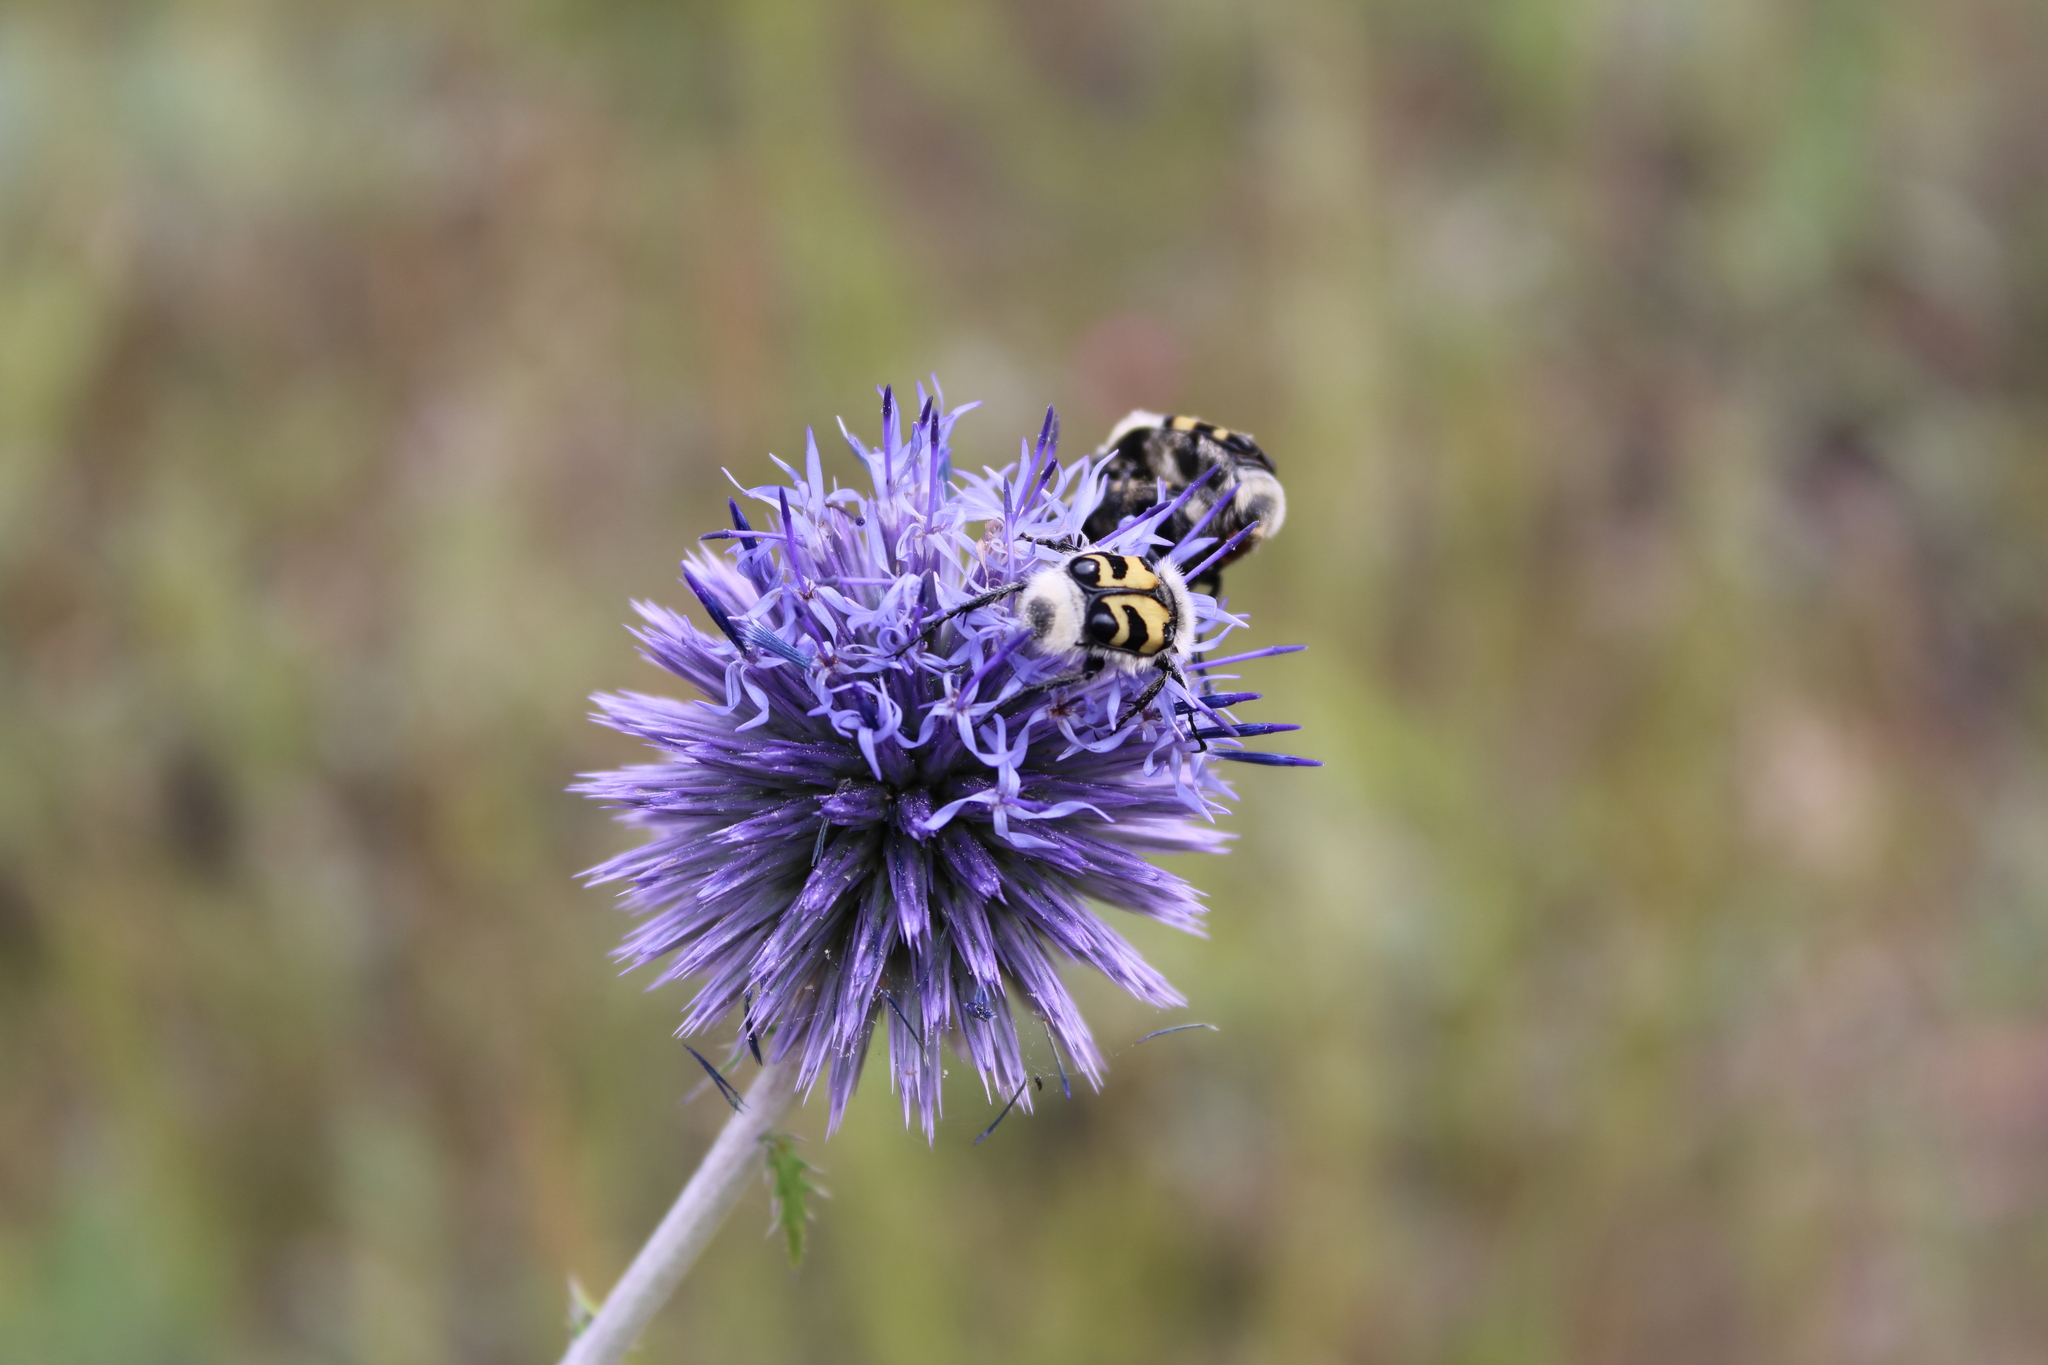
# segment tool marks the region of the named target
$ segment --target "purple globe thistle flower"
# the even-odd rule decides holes
[[[625,882],[624,902],[645,917],[616,953],[631,965],[669,960],[658,981],[702,977],[678,1033],[706,1031],[737,1010],[747,1046],[800,1060],[801,1087],[829,1071],[830,1125],[836,1127],[859,1079],[875,1024],[883,1020],[904,1109],[930,1136],[941,1102],[942,1044],[950,1039],[998,1094],[1015,1095],[1027,1080],[1012,1004],[1020,1000],[1082,1074],[1099,1086],[1104,1062],[1055,967],[1063,958],[1093,965],[1135,997],[1162,1008],[1185,1004],[1173,987],[1087,906],[1091,898],[1199,935],[1203,908],[1193,887],[1147,862],[1145,854],[1220,851],[1227,837],[1212,827],[1233,792],[1214,769],[1217,759],[1309,766],[1311,760],[1244,750],[1242,738],[1298,727],[1238,724],[1228,710],[1256,695],[1208,692],[1210,670],[1285,648],[1210,660],[1207,652],[1244,622],[1204,595],[1193,596],[1198,640],[1184,667],[1139,714],[1129,714],[1144,679],[1111,670],[1077,685],[1067,659],[1032,648],[1009,600],[934,623],[964,602],[1063,559],[1103,492],[1093,463],[1058,464],[1056,416],[1006,470],[956,476],[947,442],[958,415],[919,388],[921,408],[906,439],[891,391],[883,390],[881,447],[846,438],[873,482],[871,495],[826,483],[813,438],[801,473],[778,460],[790,483],[745,490],[767,512],[756,530],[735,501],[724,553],[693,552],[682,574],[718,631],[708,635],[671,610],[640,602],[642,654],[705,694],[693,702],[636,694],[597,696],[597,719],[662,751],[662,762],[587,777],[576,789],[617,806],[648,841],[586,873],[593,882]],[[1200,535],[1168,548],[1151,533],[1179,504],[1128,520],[1099,547],[1189,565],[1229,550]]]

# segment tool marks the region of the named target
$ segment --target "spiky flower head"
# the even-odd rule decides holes
[[[1103,1061],[1056,968],[1063,959],[1090,964],[1142,1001],[1169,1008],[1183,998],[1089,907],[1091,899],[1200,934],[1199,892],[1145,860],[1148,854],[1220,851],[1226,837],[1212,826],[1233,793],[1214,768],[1219,758],[1284,765],[1310,761],[1244,750],[1242,737],[1297,727],[1237,724],[1228,708],[1256,697],[1208,692],[1210,669],[1283,649],[1210,660],[1214,645],[1245,622],[1197,594],[1195,654],[1142,714],[1121,724],[1143,678],[1111,671],[1082,684],[1042,685],[1073,674],[1073,658],[1028,647],[1010,599],[930,627],[947,609],[1066,557],[1049,543],[1075,540],[1102,493],[1094,462],[1058,463],[1054,415],[1013,466],[975,476],[952,471],[949,441],[955,419],[933,387],[906,435],[892,394],[884,389],[880,448],[846,437],[873,485],[869,494],[827,483],[813,438],[801,472],[777,460],[790,482],[744,490],[765,512],[757,530],[734,501],[734,529],[705,536],[724,552],[693,551],[682,574],[715,628],[706,633],[672,610],[640,602],[642,653],[704,694],[694,702],[637,694],[599,696],[597,719],[660,750],[661,762],[587,777],[577,789],[614,805],[648,840],[586,874],[594,882],[624,882],[623,901],[644,918],[617,952],[630,965],[668,959],[659,979],[701,978],[678,1033],[710,1030],[738,1010],[742,1039],[776,1057],[799,1057],[802,1087],[827,1074],[833,1127],[857,1085],[876,1022],[884,1022],[903,1109],[930,1133],[941,1104],[942,1046],[949,1041],[1001,1095],[1014,1095],[1026,1079],[1014,1006],[1021,1003],[1083,1075],[1099,1086]],[[1200,536],[1169,548],[1150,533],[1174,508],[1163,504],[1099,542],[1105,550],[1198,562],[1218,548]]]

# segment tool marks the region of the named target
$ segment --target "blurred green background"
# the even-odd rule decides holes
[[[875,384],[939,375],[966,418],[958,459],[1003,462],[1051,401],[1077,454],[1132,404],[1193,412],[1258,433],[1294,493],[1288,533],[1231,575],[1262,643],[1306,639],[1310,653],[1246,670],[1324,771],[1241,771],[1237,852],[1183,868],[1214,895],[1206,943],[1121,922],[1221,1031],[1127,1043],[1168,1021],[1081,979],[1112,1083],[972,1141],[994,1111],[962,1083],[934,1148],[904,1131],[879,1072],[835,1139],[799,1118],[827,1186],[811,1259],[792,1277],[755,1193],[647,1341],[643,1360],[731,1362],[1822,1363],[2048,1360],[2048,46],[2048,12],[2028,0],[985,0],[62,2],[0,9],[0,1361],[30,1365],[548,1362],[561,1347],[566,1276],[608,1287],[723,1117],[669,1031],[684,996],[613,975],[620,917],[571,875],[626,842],[566,781],[635,754],[582,717],[588,691],[662,685],[621,630],[631,595],[682,604],[674,561],[722,516],[723,464],[753,483],[837,416],[874,435]]]

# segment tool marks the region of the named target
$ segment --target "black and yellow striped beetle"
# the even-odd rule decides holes
[[[1154,673],[1116,725],[1118,730],[1143,713],[1171,677],[1188,686],[1182,668],[1191,656],[1196,627],[1194,608],[1183,575],[1170,561],[1095,549],[1078,549],[1058,563],[1038,569],[1023,580],[989,590],[933,619],[918,636],[920,640],[949,619],[1020,594],[1018,615],[1038,650],[1051,653],[1075,653],[1082,656],[1074,670],[1036,685],[1040,689],[1091,681],[1107,671],[1135,675]],[[1075,550],[1069,542],[1055,548]]]
[[[1209,563],[1192,584],[1195,590],[1219,595],[1222,571],[1280,530],[1286,517],[1286,499],[1272,460],[1247,433],[1224,428],[1198,418],[1136,410],[1118,422],[1099,452],[1104,496],[1086,523],[1084,533],[1095,542],[1109,538],[1126,519],[1143,515],[1163,499],[1171,499],[1214,469],[1212,480],[1154,530],[1171,545],[1180,542],[1198,526],[1220,544],[1246,533],[1226,555]]]

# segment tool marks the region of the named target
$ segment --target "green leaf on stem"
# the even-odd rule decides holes
[[[590,1296],[573,1275],[568,1281],[569,1299],[567,1322],[569,1338],[572,1343],[586,1330],[601,1308],[601,1304]]]
[[[780,1228],[785,1238],[792,1267],[800,1265],[803,1257],[808,1222],[813,1216],[806,1201],[813,1195],[829,1197],[828,1192],[813,1184],[808,1177],[816,1170],[796,1152],[796,1135],[780,1133],[764,1136],[761,1141],[766,1153],[766,1174],[770,1190],[771,1206],[770,1235]]]

